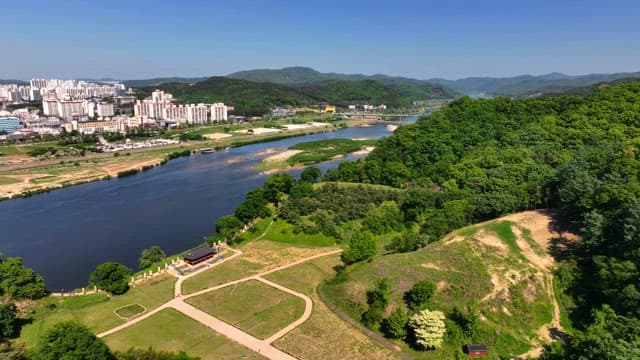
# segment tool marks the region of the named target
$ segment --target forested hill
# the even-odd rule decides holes
[[[476,94],[483,93],[488,95],[522,97],[544,93],[558,93],[577,88],[593,85],[599,83],[612,81],[625,78],[640,78],[640,72],[633,73],[593,74],[572,76],[559,73],[552,73],[544,75],[523,75],[512,77],[497,78],[489,77],[472,77],[455,80],[436,79],[428,79],[429,82],[446,86],[453,89],[458,92],[466,94]]]
[[[428,94],[422,93],[421,87],[405,88],[401,91],[392,86],[388,86],[373,80],[358,80],[354,81],[338,80],[332,80],[312,84],[292,86],[270,83],[249,81],[224,77],[211,77],[206,80],[193,83],[165,83],[154,86],[145,87],[139,90],[139,96],[147,96],[155,89],[160,89],[171,93],[180,101],[189,103],[210,102],[223,102],[235,106],[234,114],[241,115],[261,115],[269,112],[274,106],[291,105],[312,105],[325,102],[341,106],[366,103],[378,105],[385,104],[391,107],[402,107],[410,105],[412,100],[423,97],[429,98]]]
[[[354,81],[372,80],[384,85],[392,88],[402,96],[410,98],[412,100],[425,100],[435,98],[453,98],[458,94],[450,88],[441,84],[431,82],[423,80],[379,74],[374,75],[352,74],[328,73],[322,73],[311,68],[305,67],[288,67],[280,69],[261,69],[244,71],[233,73],[227,76],[231,78],[257,82],[264,82],[288,85],[294,86],[299,85],[305,86],[313,84],[324,83],[334,81]]]
[[[461,226],[526,209],[555,208],[581,231],[582,241],[567,254],[556,273],[557,285],[564,293],[560,300],[576,328],[571,342],[563,349],[549,349],[544,357],[552,359],[640,358],[640,117],[640,82],[601,84],[588,96],[553,96],[522,100],[500,98],[485,100],[458,99],[442,110],[413,124],[399,128],[393,135],[381,141],[375,151],[362,161],[342,163],[338,169],[330,170],[324,175],[324,180],[383,184],[406,189],[412,193],[411,199],[399,204],[405,220],[413,223],[427,239],[434,240]]]

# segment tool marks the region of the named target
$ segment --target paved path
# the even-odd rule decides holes
[[[221,261],[187,275],[178,277],[174,288],[175,298],[163,304],[157,308],[125,323],[97,335],[99,337],[104,337],[110,335],[142,321],[167,308],[172,308],[184,314],[217,332],[261,355],[273,360],[295,360],[296,358],[274,347],[272,343],[302,324],[311,316],[313,308],[313,302],[308,296],[263,278],[263,276],[318,258],[340,253],[340,249],[327,252],[299,260],[255,275],[232,281],[196,292],[182,297],[182,284],[184,280],[220,264],[242,254],[240,250],[228,249],[236,253]],[[184,300],[216,290],[251,280],[256,280],[285,292],[303,299],[305,303],[305,308],[302,316],[267,339],[263,340],[257,338],[184,302]]]

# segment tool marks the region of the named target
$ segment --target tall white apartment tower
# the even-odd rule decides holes
[[[226,105],[223,103],[215,103],[211,105],[211,121],[226,121],[227,119],[227,113],[228,109]]]

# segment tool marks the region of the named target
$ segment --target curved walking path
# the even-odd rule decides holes
[[[230,257],[187,275],[179,275],[174,287],[175,298],[144,314],[125,323],[96,335],[101,338],[115,333],[142,321],[167,308],[172,308],[197,321],[215,331],[265,357],[275,360],[295,360],[296,358],[274,347],[272,343],[302,324],[311,316],[313,309],[313,301],[308,296],[263,278],[263,276],[301,264],[314,259],[340,253],[341,249],[333,250],[306,258],[257,274],[202,290],[182,297],[182,283],[187,279],[242,254],[240,250],[228,249],[235,253]],[[188,304],[184,300],[226,287],[252,280],[255,280],[305,300],[305,308],[302,316],[287,326],[268,338],[263,340],[257,338],[219,319]]]

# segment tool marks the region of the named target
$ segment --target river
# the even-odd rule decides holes
[[[240,147],[218,152],[175,159],[165,165],[128,177],[88,183],[33,196],[0,202],[0,251],[6,256],[18,256],[23,258],[26,265],[45,277],[48,288],[53,291],[68,290],[85,286],[90,272],[99,264],[106,261],[115,261],[137,270],[139,256],[142,250],[152,245],[158,245],[168,254],[176,253],[203,243],[204,236],[213,232],[215,221],[221,216],[232,213],[248,191],[262,185],[266,178],[253,168],[268,155],[254,156],[257,152],[272,148],[286,148],[296,143],[331,138],[378,138],[392,134],[384,124],[368,127],[356,127]],[[339,164],[343,159],[317,165],[324,170]],[[297,176],[300,170],[290,172]],[[239,157],[247,160],[235,162]]]

